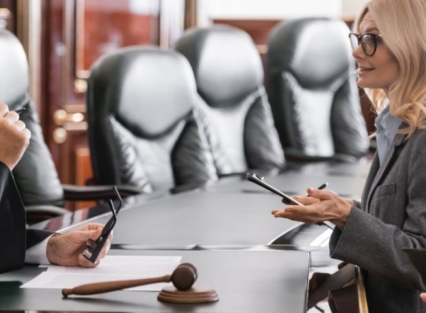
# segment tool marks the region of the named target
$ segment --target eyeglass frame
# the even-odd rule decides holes
[[[96,241],[89,239],[86,244],[86,248],[82,255],[91,262],[94,263],[98,260],[99,255],[108,239],[110,234],[115,226],[117,220],[117,216],[122,206],[122,199],[116,187],[117,186],[113,186],[113,190],[119,202],[117,209],[114,206],[112,199],[109,199],[108,204],[110,208],[112,215],[108,222],[105,225],[100,236]]]
[[[352,47],[351,36],[355,36],[355,38],[357,38],[358,43],[357,47],[360,45],[361,45],[363,51],[366,55],[370,57],[374,55],[376,53],[378,41],[378,38],[381,38],[382,36],[381,34],[377,34],[369,32],[368,32],[361,34],[351,32],[351,33],[348,34],[348,37],[351,43],[351,47],[353,51],[356,49],[356,48]],[[364,46],[362,44],[362,37],[368,35],[375,37],[375,43],[373,52],[370,54],[368,54],[365,50]]]

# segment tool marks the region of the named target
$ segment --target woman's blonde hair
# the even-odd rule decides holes
[[[382,89],[366,89],[367,94],[372,102],[374,108],[379,114],[384,108],[389,97],[391,114],[405,121],[409,126],[402,131],[410,136],[416,129],[425,128],[426,110],[425,106],[426,102],[426,0],[373,0],[367,4],[354,25],[355,32],[359,32],[359,26],[365,16],[369,12],[378,28],[387,47],[395,57],[399,65],[399,74],[396,80],[390,85],[388,97]]]

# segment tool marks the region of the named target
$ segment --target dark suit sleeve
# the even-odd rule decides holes
[[[27,229],[26,232],[26,249],[28,249],[43,241],[45,239],[52,234],[52,232],[44,231],[43,230]]]
[[[26,225],[25,210],[18,190],[13,177],[8,167],[4,164],[0,162],[0,257],[0,273],[20,268],[23,266],[25,258],[25,250],[33,246],[47,238],[52,233],[39,230],[26,230]]]
[[[8,167],[4,164],[0,162],[0,257],[0,273],[20,268],[24,263],[26,244],[26,231],[25,212],[23,204],[11,173]]]

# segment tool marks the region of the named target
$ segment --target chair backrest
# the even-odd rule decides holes
[[[137,187],[146,192],[168,189],[172,187],[187,185],[201,185],[217,179],[215,166],[208,143],[196,117],[197,113],[194,109],[195,103],[200,100],[197,94],[193,74],[187,61],[175,51],[167,51],[154,47],[141,46],[120,49],[99,59],[92,67],[87,92],[88,133],[92,164],[95,178],[100,184],[125,184]]]
[[[32,134],[29,146],[25,152],[22,158],[13,171],[13,173],[25,205],[38,205],[42,204],[61,205],[63,201],[63,189],[58,178],[57,172],[50,153],[45,143],[42,131],[37,114],[32,104],[28,93],[29,83],[29,77],[27,59],[23,48],[20,42],[13,34],[6,30],[0,28],[0,102],[8,105],[10,110],[16,110],[28,105],[28,108],[20,114],[20,118],[26,125]]]
[[[275,27],[271,33],[268,44],[267,67],[267,91],[275,122],[285,151],[294,151],[300,155],[317,156],[331,156],[337,153],[350,155],[358,157],[364,155],[368,148],[368,138],[365,122],[361,110],[355,72],[355,64],[351,55],[348,38],[349,29],[342,21],[326,18],[304,18],[281,23]]]
[[[284,156],[273,121],[263,84],[263,72],[262,63],[258,52],[252,40],[244,31],[229,26],[218,25],[206,28],[195,28],[188,31],[177,41],[175,49],[188,59],[195,75],[198,93],[204,101],[201,105],[202,111],[218,136],[225,151],[226,160],[229,165],[226,170],[230,172],[243,172],[249,169],[278,169],[284,167]]]

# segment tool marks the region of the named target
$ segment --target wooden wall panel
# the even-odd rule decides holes
[[[77,0],[76,5],[76,73],[78,78],[84,78],[88,76],[88,71],[95,60],[103,54],[114,50],[120,47],[145,44],[154,45],[159,45],[159,12],[143,12],[135,11],[130,8],[130,2],[126,0]],[[155,0],[150,2],[159,2]]]

